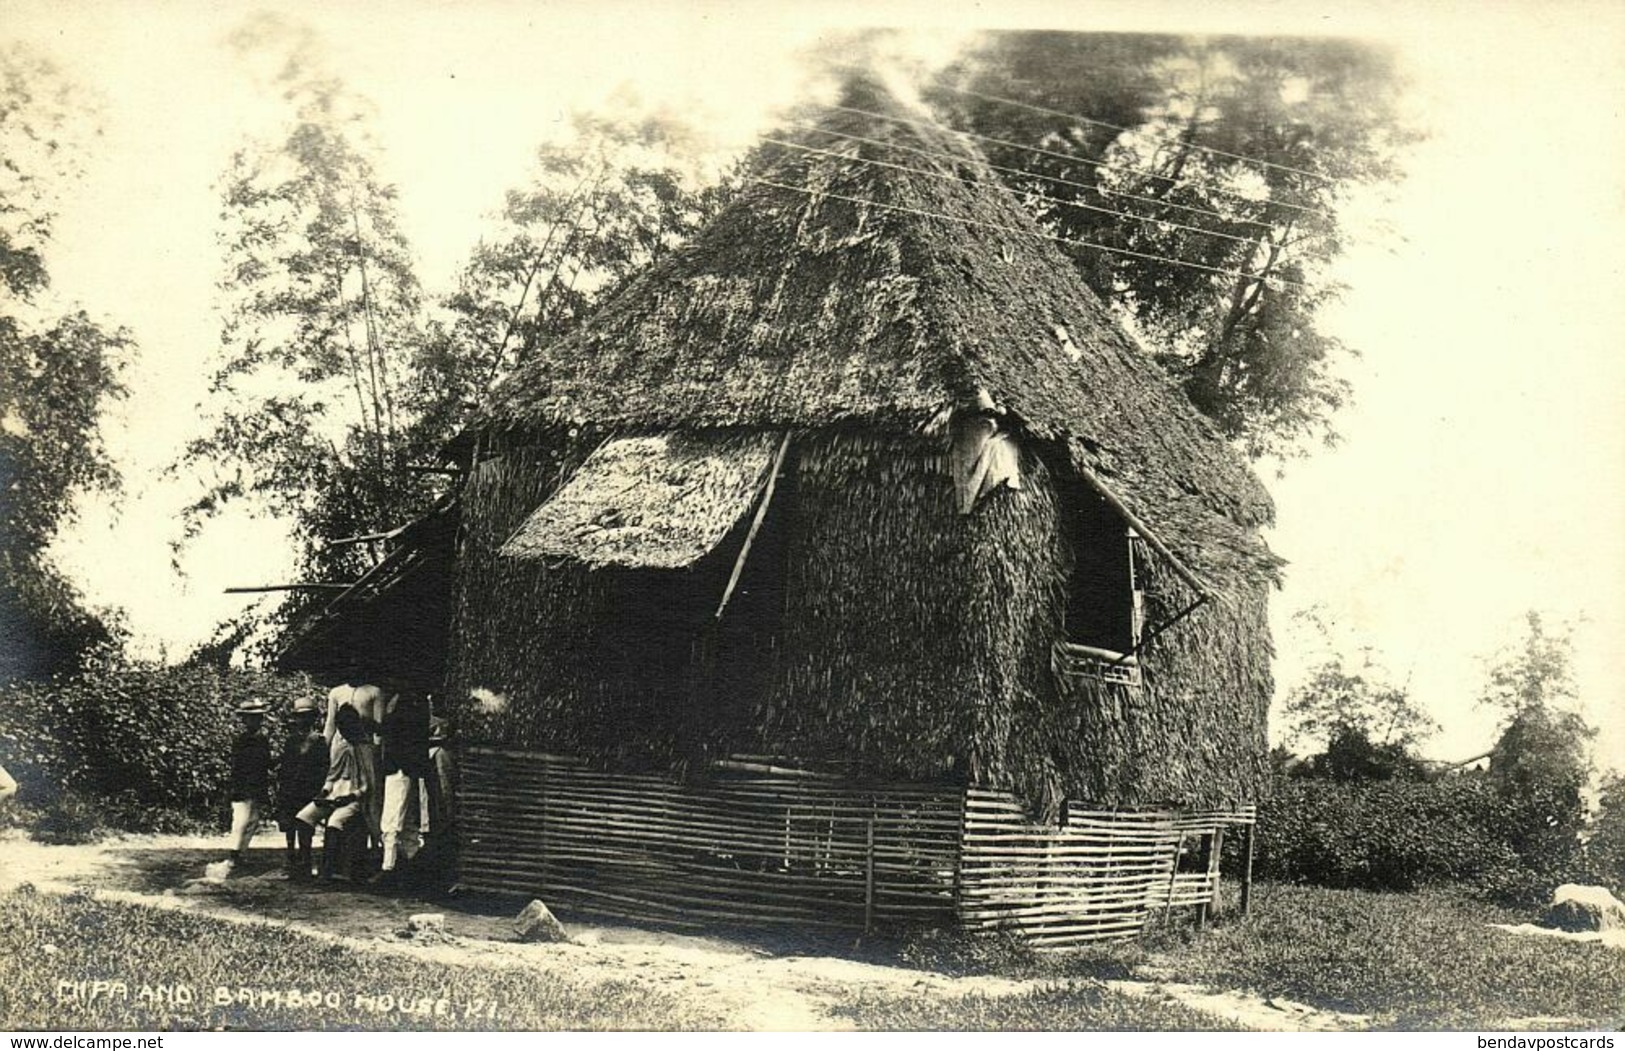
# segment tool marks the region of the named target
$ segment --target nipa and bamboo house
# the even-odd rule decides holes
[[[578,333],[541,353],[491,394],[461,489],[454,590],[447,600],[446,696],[466,699],[463,883],[641,919],[859,926],[917,922],[1017,930],[1039,947],[1130,935],[1173,907],[1211,902],[1224,830],[1248,831],[1262,780],[1271,667],[1265,602],[1279,565],[1256,534],[1273,512],[1261,484],[1148,357],[1130,341],[974,149],[878,89],[859,87],[795,148],[777,147],[762,175],[700,234],[616,292]]]

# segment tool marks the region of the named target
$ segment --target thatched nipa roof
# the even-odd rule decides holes
[[[990,395],[1020,433],[1060,450],[1218,592],[1274,576],[1279,563],[1254,532],[1273,517],[1272,501],[1245,464],[1156,364],[1121,331],[1069,261],[1022,210],[973,146],[869,84],[849,89],[847,103],[881,117],[838,108],[796,141],[820,154],[776,146],[767,169],[701,234],[620,289],[573,337],[546,349],[498,387],[484,416],[488,427],[537,429],[586,423],[609,430],[819,428],[848,421],[890,431],[917,431],[942,410]]]
[[[536,510],[500,550],[502,556],[526,558],[571,558],[592,567],[614,566],[675,569],[688,567],[715,548],[747,510],[765,480],[779,436],[757,432],[721,434],[691,433],[641,435],[609,441],[592,453],[563,488]]]

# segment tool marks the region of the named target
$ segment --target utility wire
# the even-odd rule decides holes
[[[1058,205],[1092,211],[1136,221],[1184,230],[1250,245],[1257,245],[1256,239],[1144,215],[1110,209],[1077,201],[1040,194],[1021,191],[1000,185],[995,187],[996,191],[1012,197],[1028,196]],[[867,164],[959,183],[959,177],[951,173],[913,167],[820,149],[770,137],[763,137],[764,142],[817,155]]]
[[[935,85],[948,91],[988,101],[1064,118],[1081,123],[1126,133],[1135,133],[1135,129],[1042,106],[1032,103],[979,92],[968,88],[957,88],[946,85]],[[1330,183],[1336,182],[1331,176],[1284,164],[1266,161],[1245,155],[1191,143],[1182,143],[1187,148],[1210,154],[1296,174]],[[1177,138],[1160,137],[1160,141],[1178,143]]]
[[[1210,208],[1180,203],[1125,191],[1114,190],[1057,176],[1043,174],[1025,169],[1006,166],[985,162],[992,170],[1006,174],[1019,176],[1098,193],[1105,197],[1118,197],[1155,204],[1163,207],[1210,216],[1233,222],[1236,218]],[[964,163],[966,158],[956,155],[835,130],[805,121],[789,121],[796,127],[878,146],[882,148],[906,152],[928,157]],[[1081,162],[1090,163],[1084,158],[1075,158]]]
[[[1104,128],[1122,133],[1135,134],[1137,129],[1048,107],[1025,101],[991,94],[933,81],[931,88],[1063,118],[1087,125]],[[1296,174],[1330,183],[1337,182],[1334,177],[1285,164],[1267,161],[1247,155],[1191,143],[1179,143],[1177,138],[1152,136],[1160,141],[1183,145],[1187,148],[1214,155]],[[840,67],[849,70],[868,71],[857,63],[848,63]]]
[[[977,140],[1102,169],[1133,173],[1168,182],[1171,188],[1202,188],[1217,194],[1252,203],[1259,203],[1244,195],[1195,182],[1180,181],[1172,177],[1143,169],[1103,162],[996,137],[949,129],[938,123],[899,117],[854,107],[835,105],[832,109],[905,125],[928,128]],[[1309,206],[1280,201],[1272,201],[1277,206],[1332,219],[1330,214]]]
[[[959,223],[964,225],[995,229],[1026,237],[1032,237],[1190,268],[1229,277],[1260,281],[1275,281],[1296,287],[1303,287],[1303,283],[1268,273],[1257,273],[1211,266],[1190,261],[1046,233],[1040,230],[1025,231],[1011,226],[900,205],[887,204],[867,199],[791,185],[756,177],[747,177],[744,181],[769,187],[801,193],[810,197],[825,197],[877,208]]]

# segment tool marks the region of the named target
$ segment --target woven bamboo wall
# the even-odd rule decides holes
[[[1151,919],[1172,909],[1211,904],[1217,887],[1220,838],[1225,827],[1253,823],[1254,808],[1201,811],[1101,811],[1069,802],[1062,827],[1034,824],[1009,794],[973,789],[966,792],[964,843],[961,859],[959,921],[969,929],[1018,931],[1031,946],[1056,948],[1135,935]]]
[[[662,777],[594,772],[578,761],[524,752],[476,748],[467,755],[460,807],[465,839],[461,881],[471,888],[528,893],[606,915],[671,923],[781,923],[837,929],[863,929],[867,920],[888,923],[951,923],[961,809],[959,791],[908,786],[857,789],[836,778],[797,773],[720,776],[702,787],[680,785]]]
[[[1069,810],[1064,828],[1033,824],[1010,793],[913,785],[859,786],[838,777],[799,771],[722,774],[703,786],[679,785],[663,777],[595,772],[578,760],[496,748],[469,749],[460,804],[465,839],[461,881],[470,888],[531,895],[604,915],[682,925],[711,923],[784,924],[856,931],[868,925],[945,925],[956,921],[971,929],[1016,931],[1038,948],[1133,936],[1154,914],[1211,901],[1217,877],[1216,854],[1206,851],[1200,871],[1177,871],[1180,852],[1191,857],[1218,828],[1252,821],[1251,809],[1194,813]]]

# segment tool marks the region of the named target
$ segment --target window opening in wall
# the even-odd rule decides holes
[[[1068,581],[1062,638],[1055,646],[1056,671],[1132,684],[1141,681],[1136,653],[1142,637],[1145,604],[1141,580],[1135,564],[1133,531],[1104,499],[1080,484],[1069,488],[1062,501],[1065,537],[1072,555],[1072,571]]]

